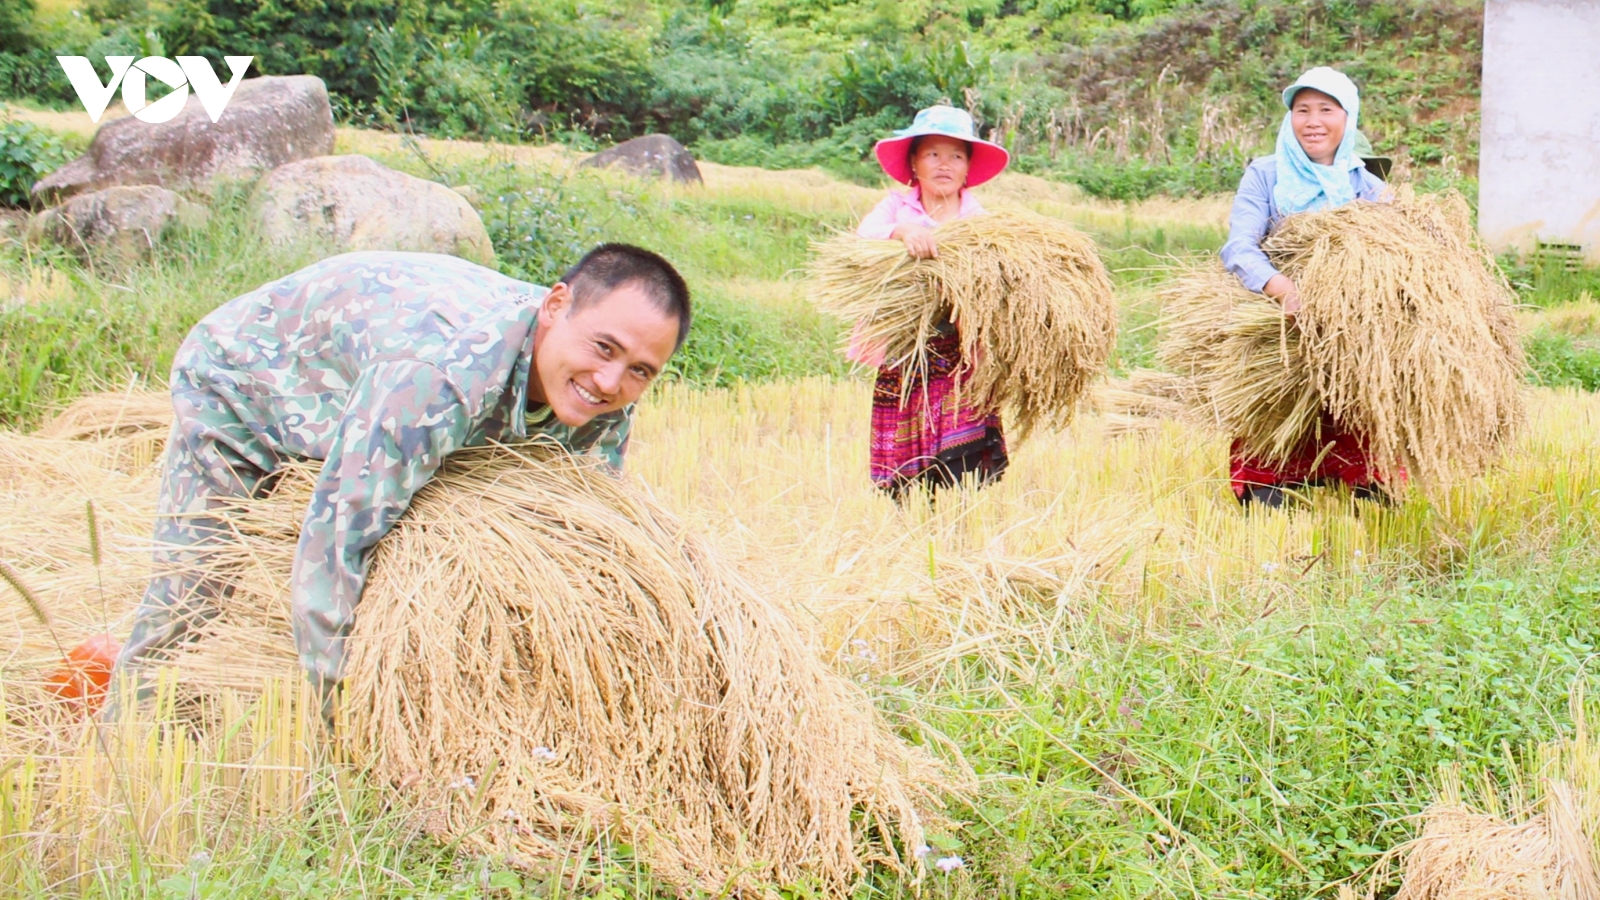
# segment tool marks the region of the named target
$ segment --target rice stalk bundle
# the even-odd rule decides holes
[[[903,367],[912,376],[903,381],[908,396],[928,370],[927,346],[945,322],[955,323],[961,336],[962,364],[968,373],[962,398],[981,409],[1002,411],[1017,429],[1019,439],[1040,424],[1065,425],[1090,382],[1104,372],[1115,343],[1117,310],[1109,278],[1092,239],[1062,223],[1032,214],[1005,211],[954,221],[935,229],[940,254],[924,261],[910,257],[900,241],[874,241],[843,234],[818,245],[810,267],[813,300],[824,310],[858,324],[853,339],[887,348],[886,363]]]
[[[1400,884],[1393,900],[1586,900],[1600,896],[1600,750],[1586,726],[1581,689],[1575,689],[1572,699],[1576,727],[1574,735],[1538,748],[1535,765],[1502,787],[1485,771],[1480,785],[1467,785],[1456,767],[1446,771],[1438,799],[1421,814],[1422,830],[1417,837],[1384,855],[1369,880],[1365,894],[1369,900],[1384,892],[1396,862],[1400,865]]]
[[[1185,273],[1165,291],[1167,331],[1158,355],[1166,367],[1193,380],[1200,408],[1223,431],[1242,440],[1247,453],[1273,461],[1287,460],[1328,422],[1361,437],[1376,467],[1390,483],[1440,484],[1485,470],[1514,435],[1524,418],[1521,384],[1524,366],[1509,286],[1475,237],[1465,202],[1458,195],[1417,196],[1405,190],[1389,203],[1357,202],[1332,210],[1288,217],[1262,245],[1277,268],[1296,282],[1303,307],[1290,323],[1273,300],[1247,291],[1217,266]]]
[[[62,665],[62,652],[95,635],[101,635],[136,602],[149,578],[149,555],[126,548],[122,534],[148,538],[157,474],[151,464],[172,415],[168,400],[165,423],[147,412],[155,395],[131,391],[121,403],[122,395],[108,395],[68,409],[84,414],[83,423],[98,422],[67,438],[47,425],[30,435],[0,430],[0,560],[44,607],[42,617],[12,588],[0,584],[0,662],[4,667],[6,717],[14,727],[21,722],[67,724],[53,696],[45,688],[45,677]],[[135,433],[116,422],[153,422],[151,430]]]
[[[163,390],[130,389],[126,391],[95,393],[80,397],[42,424],[34,433],[41,437],[63,440],[94,440],[152,432],[164,437],[173,420],[173,407],[170,394]]]
[[[520,860],[563,855],[602,832],[632,845],[656,877],[688,889],[771,894],[771,885],[813,883],[831,896],[846,893],[870,863],[911,867],[906,850],[920,846],[922,813],[933,808],[935,764],[888,732],[859,688],[827,667],[784,612],[761,596],[674,517],[638,491],[583,462],[526,448],[455,453],[376,549],[347,650],[341,734],[351,758],[411,798],[435,835]],[[237,682],[240,670],[268,674],[294,667],[284,589],[314,471],[293,468],[271,497],[244,502],[232,516],[239,540],[217,567],[241,573],[233,596],[203,637],[171,662],[191,688]]]
[[[1161,364],[1187,382],[1183,389],[1167,388],[1183,397],[1191,418],[1241,440],[1246,454],[1270,460],[1286,460],[1315,435],[1321,419],[1321,402],[1303,358],[1301,333],[1284,317],[1277,302],[1243,288],[1238,279],[1217,265],[1187,270],[1162,290],[1164,330],[1157,357]]]

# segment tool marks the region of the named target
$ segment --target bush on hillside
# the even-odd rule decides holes
[[[32,47],[33,18],[36,10],[35,0],[9,0],[4,4],[0,4],[0,53],[15,54],[23,53]]]
[[[1362,128],[1381,151],[1427,165],[1451,156],[1466,162],[1476,157],[1476,102],[1465,112],[1450,107],[1450,98],[1477,98],[1481,62],[1482,4],[1451,0],[1335,0],[1321,5],[1286,0],[1207,0],[1148,23],[1111,28],[1093,41],[1041,57],[1033,69],[1068,96],[1059,125],[1061,146],[1070,155],[1085,154],[1121,163],[1135,158],[1156,165],[1184,154],[1200,161],[1219,151],[1243,156],[1270,152],[1282,110],[1279,91],[1308,67],[1331,64],[1350,75],[1363,90]]]
[[[29,190],[34,183],[66,162],[72,156],[57,136],[25,122],[3,121],[0,125],[0,205],[10,207],[27,206],[30,201]]]
[[[873,141],[940,98],[966,108],[1030,170],[1076,178],[1093,194],[1124,198],[1231,188],[1249,156],[1271,150],[1279,86],[1312,64],[1339,64],[1364,87],[1364,126],[1379,148],[1409,162],[1473,172],[1475,103],[1482,9],[1464,0],[1122,0],[834,0],[793,4],[759,0],[629,0],[616,4],[555,0],[89,0],[81,17],[45,20],[13,0],[7,21],[32,21],[26,38],[0,38],[0,94],[69,103],[73,95],[50,54],[116,52],[255,56],[255,73],[322,76],[341,120],[448,136],[507,138],[549,136],[603,143],[653,131],[670,133],[709,159],[767,165],[819,164],[852,178],[876,178],[868,152]]]

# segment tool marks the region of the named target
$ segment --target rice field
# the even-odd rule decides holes
[[[1600,400],[1573,390],[1529,389],[1529,425],[1489,474],[1389,508],[1318,492],[1287,511],[1240,511],[1227,490],[1223,442],[1175,420],[1133,432],[1087,408],[1064,430],[1041,429],[1017,448],[999,486],[896,506],[866,480],[869,382],[833,373],[712,387],[667,383],[648,395],[630,452],[628,478],[714,543],[771,600],[789,612],[813,653],[863,688],[898,734],[946,763],[946,819],[928,832],[920,879],[874,869],[854,892],[859,897],[1327,898],[1360,881],[1382,853],[1421,832],[1417,816],[1454,783],[1443,772],[1507,779],[1546,741],[1571,732],[1574,685],[1593,691],[1600,552]],[[304,686],[292,678],[261,694],[222,691],[199,716],[176,678],[165,684],[154,708],[99,729],[37,702],[63,647],[105,628],[123,633],[143,582],[162,431],[133,408],[109,428],[0,431],[0,555],[47,613],[46,629],[15,590],[0,596],[0,880],[19,894],[59,897],[670,897],[629,845],[602,831],[533,858],[467,854],[435,839],[429,820],[322,745]],[[877,194],[812,173],[756,174],[708,166],[705,193],[639,191],[640,223],[608,225],[623,240],[653,230],[701,284],[785,329],[807,328],[798,273],[808,240],[841,226]],[[1148,313],[1147,263],[1215,224],[1225,201],[1111,209],[1018,180],[999,183],[994,194],[1092,230],[1114,264],[1126,340]],[[120,296],[104,275],[12,255],[0,269],[31,308]],[[203,255],[122,275],[116,282],[167,311],[180,274],[211,265]],[[743,213],[810,223],[782,239],[748,234]],[[255,276],[274,263],[253,258],[238,272],[216,267],[208,291]],[[786,896],[820,896],[822,886],[799,883]]]
[[[1358,871],[1365,857],[1411,832],[1404,819],[1431,800],[1433,765],[1462,761],[1483,765],[1504,752],[1496,739],[1545,737],[1561,727],[1569,683],[1584,672],[1584,620],[1593,613],[1592,532],[1600,507],[1593,441],[1600,405],[1584,394],[1541,393],[1529,431],[1502,469],[1429,505],[1418,499],[1388,511],[1325,495],[1292,512],[1240,514],[1221,479],[1225,447],[1169,422],[1153,433],[1109,437],[1096,415],[1027,442],[999,487],[901,510],[869,488],[863,474],[867,390],[861,383],[814,380],[729,390],[663,389],[641,421],[630,476],[711,536],[773,598],[806,624],[818,654],[868,687],[903,733],[967,768],[967,797],[942,840],[966,865],[942,880],[959,895],[1023,894],[1042,876],[1124,896],[1301,896]],[[292,682],[255,700],[241,694],[218,709],[222,733],[180,730],[175,684],[155,725],[126,721],[119,736],[11,717],[0,746],[0,865],[12,883],[114,895],[192,871],[197,853],[229,862],[231,877],[253,878],[264,838],[293,836],[322,878],[373,878],[376,893],[407,893],[381,870],[427,841],[422,825],[381,809],[382,796],[317,749],[299,686]],[[64,645],[104,626],[123,630],[140,585],[142,531],[154,506],[153,443],[149,433],[88,444],[7,436],[4,551],[48,609]],[[7,596],[6,692],[18,706],[57,656],[24,607]],[[575,852],[568,871],[541,875],[580,894],[617,881],[619,863]],[[1280,820],[1339,821],[1366,850],[1332,854]],[[91,564],[84,502],[95,501],[105,558]],[[1488,654],[1476,667],[1445,659],[1455,652]],[[327,815],[348,816],[348,831],[316,825]]]

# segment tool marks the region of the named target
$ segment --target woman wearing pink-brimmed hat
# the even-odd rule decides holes
[[[979,486],[997,481],[1009,463],[998,411],[977,409],[958,401],[958,380],[966,377],[956,325],[945,321],[927,348],[928,364],[925,382],[904,389],[904,379],[914,376],[884,362],[882,349],[854,341],[848,355],[858,362],[879,367],[873,398],[870,475],[875,484],[899,500],[919,480],[931,491],[969,481]],[[909,255],[923,260],[939,254],[933,230],[940,224],[984,213],[970,189],[1001,174],[1010,160],[1005,148],[979,138],[969,113],[950,106],[934,106],[918,112],[912,125],[877,143],[874,152],[885,173],[911,190],[891,193],[861,221],[856,233],[863,238],[902,241]]]

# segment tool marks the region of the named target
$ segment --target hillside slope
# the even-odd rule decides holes
[[[327,81],[342,122],[442,136],[564,142],[589,148],[649,131],[668,132],[711,161],[776,168],[823,167],[868,184],[879,176],[869,154],[873,141],[907,122],[916,109],[944,99],[965,106],[1016,155],[1019,169],[1077,182],[1094,194],[1117,198],[1206,193],[1232,188],[1246,159],[1270,147],[1278,89],[1309,65],[1332,64],[1347,70],[1367,92],[1367,129],[1378,148],[1398,156],[1401,178],[1417,170],[1474,173],[1482,0],[820,0],[639,0],[603,5],[564,0],[449,0],[373,3],[368,0],[187,0],[183,3],[10,0],[33,14],[0,21],[0,95],[64,108],[76,102],[53,54],[253,54],[259,74],[316,73]]]
[[[1344,0],[1328,3],[1211,0],[1140,25],[1110,30],[1091,43],[1041,59],[1034,70],[1066,93],[1059,140],[1064,146],[1127,160],[1169,164],[1187,157],[1198,161],[1269,151],[1282,108],[1278,91],[1308,67],[1330,64],[1351,76],[1363,90],[1362,127],[1377,148],[1395,157],[1402,177],[1411,169],[1441,164],[1475,174],[1482,46],[1482,3],[1457,0]]]

